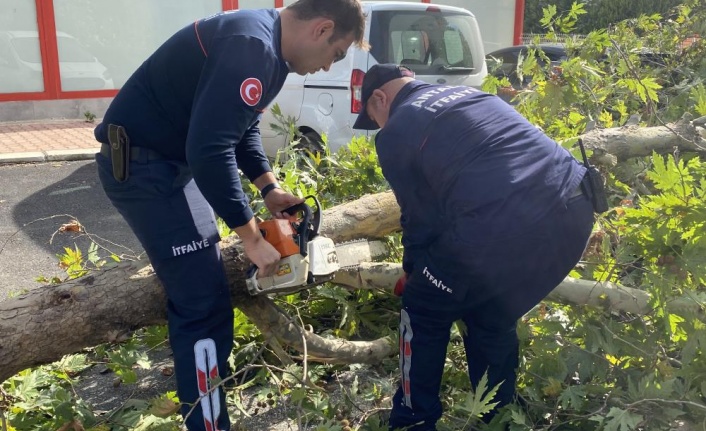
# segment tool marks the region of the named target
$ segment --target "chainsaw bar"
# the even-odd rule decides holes
[[[338,258],[339,265],[341,270],[347,270],[357,268],[363,262],[371,262],[375,258],[383,255],[387,253],[387,249],[384,243],[380,241],[370,241],[363,239],[358,240],[354,240],[341,243],[335,244],[336,253]]]

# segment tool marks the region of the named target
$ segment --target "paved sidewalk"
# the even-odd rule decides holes
[[[93,123],[77,120],[44,120],[32,122],[0,122],[0,164],[55,161],[62,160],[79,160],[92,159],[101,146],[93,137],[93,130],[99,120]]]

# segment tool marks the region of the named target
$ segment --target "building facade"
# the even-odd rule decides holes
[[[3,0],[0,3],[0,121],[30,120],[48,118],[80,118],[85,115],[101,116],[111,99],[141,62],[173,33],[193,20],[221,11],[242,8],[282,7],[289,2],[282,0]]]
[[[16,121],[52,118],[80,118],[91,115],[101,117],[110,101],[136,68],[163,42],[177,30],[197,19],[225,10],[282,7],[291,4],[296,0],[1,0],[0,5],[0,121]],[[471,0],[443,0],[439,2],[463,7],[468,3],[480,8],[492,7],[487,1]],[[411,0],[429,4],[431,0]],[[516,0],[522,5],[525,0]]]

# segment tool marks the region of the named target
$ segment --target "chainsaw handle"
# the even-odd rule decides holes
[[[313,199],[316,205],[316,210],[313,214],[313,220],[311,221],[312,225],[312,237],[318,236],[321,220],[321,206],[319,201],[315,195],[311,195],[304,198],[306,199],[310,198]]]
[[[305,203],[303,202],[289,207],[282,210],[282,213],[286,213],[290,216],[295,217],[299,212],[303,212],[305,217],[308,217],[310,220],[311,212],[311,208]]]
[[[262,293],[262,289],[259,285],[257,278],[258,274],[258,268],[255,264],[251,264],[251,265],[246,272],[246,286],[249,294],[254,296]]]
[[[297,213],[302,212],[303,216],[297,228],[297,237],[301,256],[306,256],[308,252],[309,230],[309,224],[311,220],[311,208],[305,203],[299,203],[283,210],[284,213],[296,218]]]
[[[246,279],[249,279],[257,276],[258,271],[258,267],[254,264],[251,264],[247,270],[246,273]]]
[[[294,217],[300,212],[304,214],[299,226],[297,234],[298,234],[300,253],[302,256],[306,256],[308,252],[308,242],[316,236],[318,235],[321,218],[320,204],[316,196],[311,195],[304,198],[306,202],[309,198],[313,199],[316,205],[316,212],[312,211],[311,207],[304,202],[294,205],[283,210],[282,212]],[[312,227],[309,229],[310,223]]]
[[[309,195],[304,198],[305,201],[311,198],[315,203],[316,211],[312,211],[311,207],[304,202],[294,205],[282,210],[282,212],[294,216],[300,211],[309,213],[310,219],[312,226],[312,230],[313,236],[318,235],[321,219],[321,206],[319,201],[317,197],[313,195]]]

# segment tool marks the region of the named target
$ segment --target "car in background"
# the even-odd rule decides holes
[[[461,8],[435,4],[389,1],[361,2],[366,18],[365,39],[372,45],[369,51],[359,49],[355,45],[350,47],[345,58],[333,64],[329,70],[301,76],[293,73],[289,74],[280,93],[272,103],[279,106],[282,117],[292,119],[301,138],[300,146],[318,152],[322,147],[322,135],[326,135],[329,149],[333,152],[348,144],[354,136],[371,135],[375,132],[354,130],[352,126],[362,108],[361,94],[363,78],[371,66],[380,63],[402,64],[414,71],[417,79],[434,84],[462,85],[480,88],[487,73],[483,42],[476,18],[470,11]],[[272,158],[289,143],[272,124],[277,124],[276,111],[271,107],[264,112],[259,125],[264,149],[267,155]]]
[[[530,48],[541,50],[548,60],[548,64],[542,56],[537,57],[541,67],[547,67],[547,71],[552,67],[558,65],[569,58],[566,47],[561,44],[541,44],[537,45],[517,45],[497,50],[486,54],[486,61],[488,65],[488,74],[499,79],[506,78],[510,81],[511,88],[498,89],[498,96],[511,103],[514,96],[517,92],[527,87],[531,81],[531,76],[523,76],[521,80],[517,72],[520,59],[524,60],[527,56]],[[644,48],[640,50],[631,50],[628,54],[636,56],[635,65],[644,68],[662,68],[667,66],[669,60],[674,54],[661,52]],[[597,60],[606,62],[611,50],[610,48]]]
[[[531,47],[542,51],[549,61],[548,66],[557,65],[568,58],[567,52],[564,46],[560,44],[540,44],[538,45],[517,45],[500,49],[486,54],[486,60],[489,65],[489,74],[499,79],[506,78],[510,81],[512,88],[507,90],[498,92],[498,96],[509,102],[513,98],[517,91],[521,90],[527,87],[531,81],[531,76],[523,76],[521,80],[518,71],[518,65],[521,59],[525,60]],[[546,60],[539,56],[538,57],[541,66],[547,66]]]
[[[43,90],[43,69],[38,31],[0,31],[0,92],[27,92]],[[113,89],[114,83],[106,67],[91,53],[79,43],[78,39],[66,33],[57,31],[56,35],[59,58],[59,63],[62,91]]]

